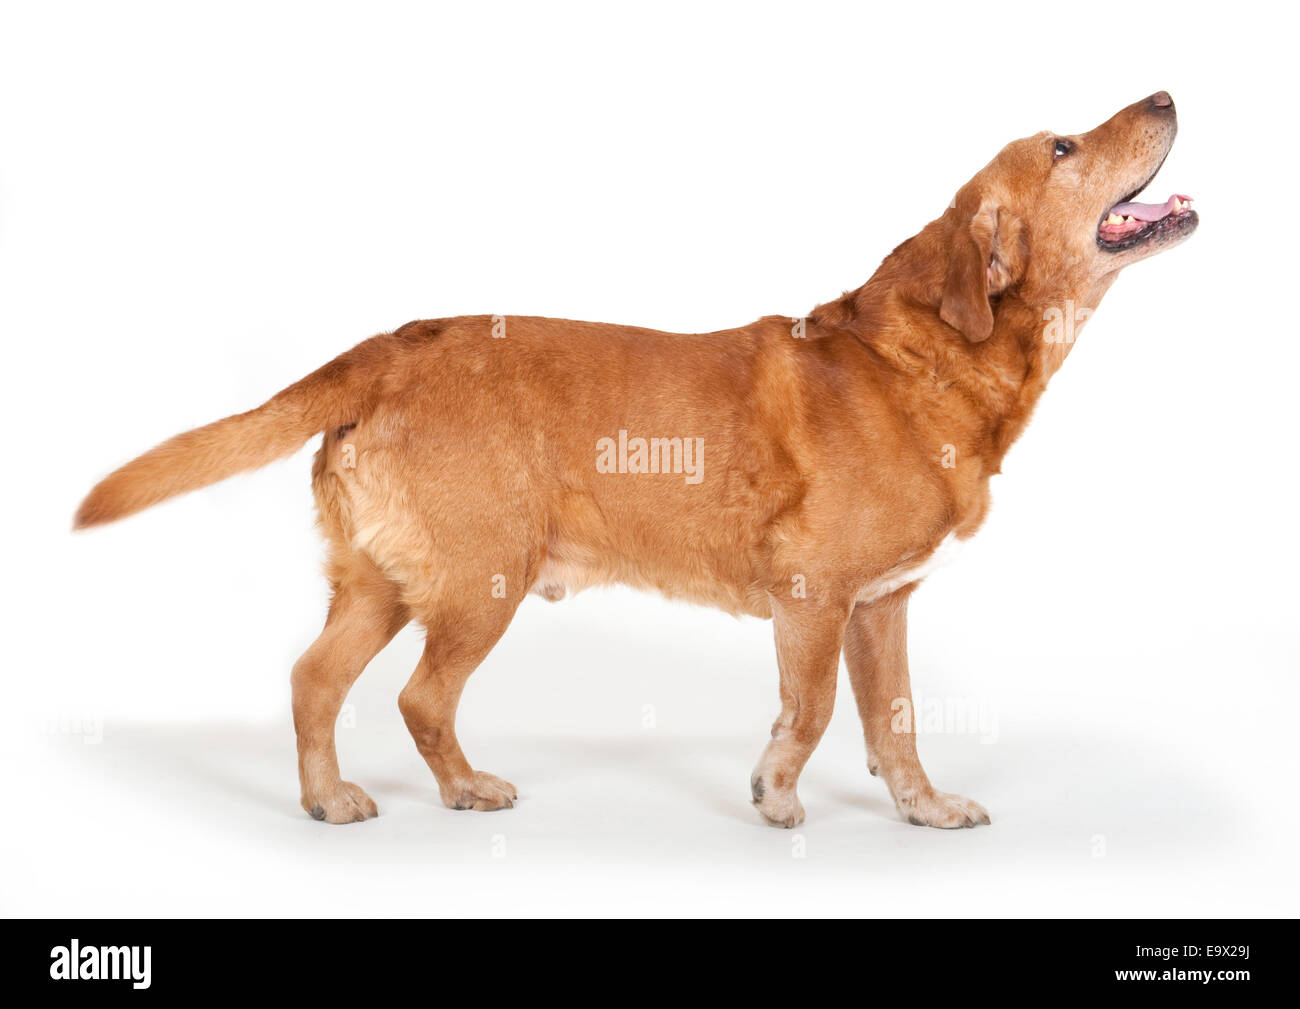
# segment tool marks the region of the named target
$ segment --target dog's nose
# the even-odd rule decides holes
[[[1161,90],[1150,96],[1149,101],[1151,105],[1156,111],[1163,112],[1173,111],[1174,105],[1171,95],[1166,91]]]

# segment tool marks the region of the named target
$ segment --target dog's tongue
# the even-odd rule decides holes
[[[1128,216],[1144,222],[1160,221],[1175,210],[1175,200],[1184,203],[1190,202],[1190,198],[1181,194],[1174,194],[1164,204],[1153,204],[1136,202],[1122,203],[1113,207],[1110,213],[1121,217]]]

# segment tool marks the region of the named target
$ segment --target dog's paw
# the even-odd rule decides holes
[[[788,829],[800,825],[805,820],[805,813],[794,788],[779,792],[768,787],[761,776],[755,776],[751,781],[751,791],[753,798],[753,804],[769,825]]]
[[[362,788],[350,782],[342,781],[333,793],[310,796],[304,796],[302,800],[303,807],[314,819],[336,824],[359,822],[378,815],[378,810],[375,803]]]
[[[982,824],[987,825],[991,823],[989,815],[982,805],[975,801],[956,794],[931,791],[896,800],[902,817],[913,825],[934,827],[946,829],[972,827]]]
[[[496,776],[486,772],[474,771],[471,780],[454,783],[450,788],[440,789],[442,800],[447,807],[457,810],[491,811],[513,807],[513,800],[517,799],[517,791],[513,785]]]

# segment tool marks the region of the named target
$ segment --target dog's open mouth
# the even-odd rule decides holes
[[[1191,209],[1191,198],[1180,194],[1174,194],[1163,204],[1122,202],[1111,208],[1099,225],[1097,239],[1099,247],[1108,251],[1121,251],[1159,237],[1166,237],[1194,228],[1199,218]]]

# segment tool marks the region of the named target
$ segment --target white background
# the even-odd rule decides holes
[[[734,5],[408,7],[222,4],[201,12],[169,5],[6,5],[0,27],[0,329],[4,342],[4,804],[2,912],[39,915],[444,914],[1268,915],[1296,911],[1295,370],[1294,60],[1280,8],[1113,5]],[[1182,133],[1149,198],[1192,194],[1203,221],[1190,243],[1126,272],[1107,298],[994,484],[995,508],[974,544],[917,592],[912,605],[913,682],[922,695],[972,705],[995,731],[925,735],[921,754],[936,785],[983,801],[994,826],[946,833],[901,823],[882,783],[868,777],[849,687],[800,787],[809,821],[795,833],[767,828],[748,804],[748,776],[778,707],[770,625],[611,589],[552,605],[532,597],[467,689],[459,729],[470,761],[519,785],[518,807],[494,815],[445,810],[394,704],[421,646],[411,628],[374,662],[351,695],[356,726],[338,732],[344,775],[370,790],[383,814],[362,826],[324,826],[299,810],[287,671],[321,626],[326,599],[308,480],[310,452],[88,535],[67,532],[79,498],[106,471],[175,432],[251,406],[361,339],[414,318],[485,312],[543,314],[700,332],[774,313],[797,315],[865,280],[892,247],[921,228],[1006,141],[1044,129],[1079,133],[1161,87],[1175,95]]]

